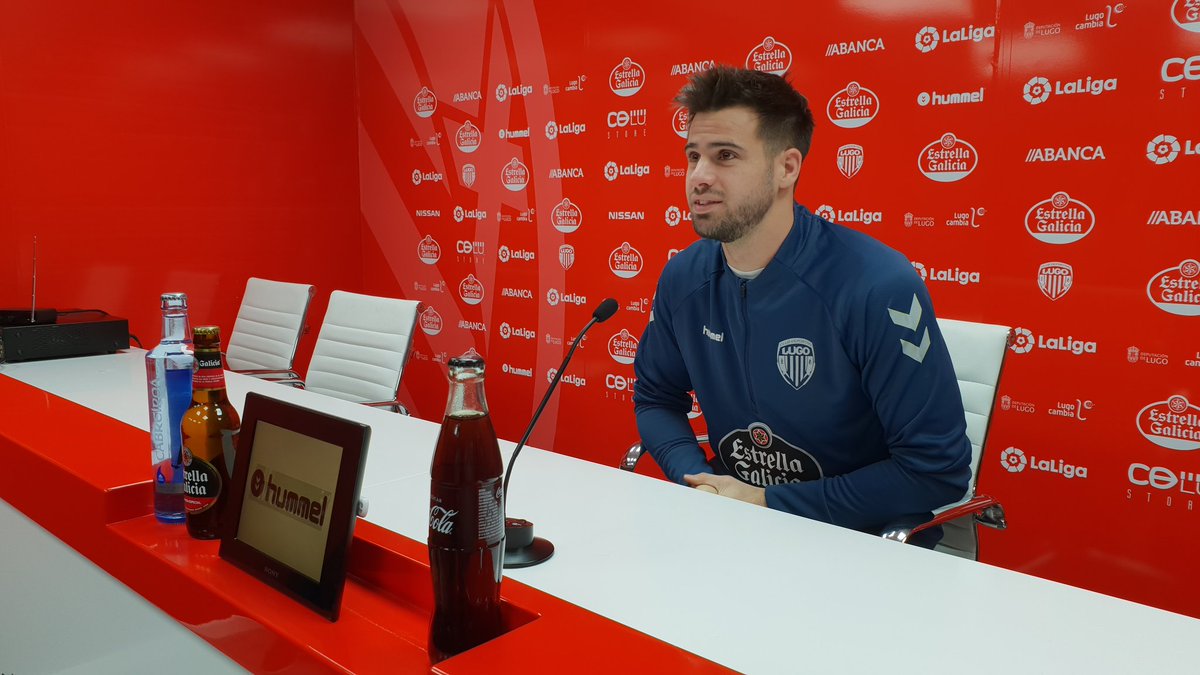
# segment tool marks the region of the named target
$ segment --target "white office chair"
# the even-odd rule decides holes
[[[276,380],[299,379],[293,368],[297,346],[305,328],[305,319],[315,289],[312,285],[275,281],[251,277],[248,281],[235,323],[225,347],[226,364],[230,370],[255,375],[267,375]]]
[[[307,390],[376,407],[385,407],[407,415],[409,411],[396,399],[401,377],[409,355],[420,302],[350,293],[343,291],[333,291],[303,384]]]
[[[937,319],[949,352],[964,404],[968,438],[972,448],[970,485],[963,499],[935,511],[933,519],[911,528],[890,530],[880,534],[885,538],[905,542],[922,530],[941,525],[944,535],[936,550],[976,560],[978,547],[975,523],[1005,530],[1007,524],[1003,508],[997,500],[989,496],[976,494],[975,487],[1000,375],[1011,338],[1011,329],[1005,326],[947,319]],[[634,471],[645,450],[639,441],[631,446],[618,466],[623,470]],[[704,444],[709,440],[707,435],[698,435],[697,442]]]

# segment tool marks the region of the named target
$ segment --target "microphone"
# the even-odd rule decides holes
[[[525,519],[511,518],[505,516],[506,543],[505,547],[504,568],[509,569],[527,567],[542,563],[553,555],[554,549],[552,542],[533,535],[533,523]],[[541,402],[509,460],[503,482],[506,511],[510,479],[513,467],[520,451],[525,445],[542,413],[565,371],[570,360],[588,330],[595,324],[604,322],[613,316],[619,307],[614,298],[607,298],[593,311],[592,318],[578,334],[552,380]]]

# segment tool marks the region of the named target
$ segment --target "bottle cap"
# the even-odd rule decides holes
[[[196,347],[211,346],[215,349],[220,343],[220,334],[219,327],[214,325],[202,325],[193,328],[193,339]]]
[[[485,369],[485,363],[483,358],[474,348],[470,348],[467,352],[459,356],[451,358],[448,363],[450,377],[455,380],[461,380],[470,379],[483,376]]]
[[[177,309],[186,310],[188,306],[186,293],[176,292],[164,293],[161,296],[161,309],[165,310],[172,309]]]

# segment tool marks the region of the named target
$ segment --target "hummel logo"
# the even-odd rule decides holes
[[[923,311],[915,293],[913,294],[911,306],[907,313],[895,310],[889,307],[888,311],[892,322],[896,325],[910,330],[915,333],[919,329]],[[928,328],[926,328],[919,345],[904,339],[899,340],[903,354],[921,364],[931,343]]]
[[[710,339],[716,342],[723,342],[724,336],[723,332],[721,333],[715,333],[709,329],[705,324],[703,327],[703,334]]]

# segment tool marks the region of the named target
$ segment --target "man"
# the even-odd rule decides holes
[[[671,259],[660,278],[651,316],[635,359],[637,424],[644,445],[671,480],[736,499],[875,534],[892,525],[913,525],[927,519],[931,510],[962,498],[969,483],[970,447],[957,382],[924,285],[905,257],[870,237],[816,217],[792,198],[815,125],[806,101],[784,78],[755,71],[718,67],[695,76],[676,99],[689,110],[686,189],[698,241]],[[715,457],[707,462],[686,419],[693,388],[706,418]]]

